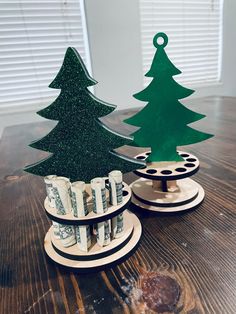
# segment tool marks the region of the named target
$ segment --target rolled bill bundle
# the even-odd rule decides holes
[[[72,183],[71,188],[71,202],[73,214],[76,217],[82,217],[87,215],[88,213],[88,209],[86,200],[86,196],[85,187],[86,187],[85,182],[81,181],[77,181],[77,182]]]
[[[54,195],[55,199],[55,207],[57,211],[57,214],[62,215],[64,215],[71,212],[71,208],[70,191],[70,182],[68,178],[62,177],[54,177],[56,178],[52,178],[53,190]]]
[[[76,226],[75,228],[77,244],[80,250],[83,251],[88,252],[88,250],[91,245],[91,238],[90,227],[89,225],[86,225],[82,226]]]
[[[71,184],[71,200],[73,215],[76,217],[82,217],[87,215],[88,213],[88,209],[86,199],[86,194],[85,190],[86,184],[82,181],[78,181]],[[91,245],[91,237],[89,224],[84,226],[76,226],[75,228],[77,244],[80,250],[87,252],[89,248]]]
[[[96,213],[103,213],[107,211],[106,191],[105,186],[105,180],[102,178],[95,178],[91,180],[91,186],[93,202],[93,212]]]
[[[99,214],[99,213],[103,213],[107,211],[107,204],[106,197],[105,180],[102,178],[94,178],[91,182],[91,187],[93,199],[93,212]],[[100,246],[108,245],[109,244],[111,240],[110,236],[111,230],[111,224],[110,220],[106,220],[106,221],[99,223],[95,225],[96,232],[97,242]]]
[[[52,221],[53,231],[54,236],[56,239],[60,239],[59,225],[60,224],[54,221]]]
[[[111,241],[111,222],[110,220],[106,220],[106,221],[99,223],[96,226],[96,231],[97,242],[101,247],[104,246],[108,245]]]
[[[59,224],[59,230],[60,238],[61,242],[64,247],[68,247],[74,245],[76,242],[75,231],[74,226],[70,225],[65,225]]]
[[[122,213],[117,216],[112,218],[112,234],[113,238],[118,238],[122,236],[123,235],[124,227],[124,220],[123,213]]]
[[[49,204],[49,206],[55,208],[55,199],[53,189],[53,179],[57,177],[54,175],[50,175],[45,177],[44,176],[44,181],[46,185],[46,190],[48,198]]]
[[[121,204],[123,200],[122,181],[122,172],[118,170],[115,170],[109,173],[109,177],[110,197],[110,204],[115,205]]]

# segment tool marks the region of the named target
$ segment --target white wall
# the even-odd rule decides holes
[[[85,6],[91,58],[93,73],[93,77],[99,82],[95,88],[97,96],[103,99],[119,105],[119,108],[124,108],[133,103],[132,94],[136,91],[142,88],[142,62],[140,37],[138,0],[85,0]]]
[[[118,105],[120,109],[143,105],[132,97],[132,94],[142,89],[143,85],[142,60],[141,53],[141,41],[139,19],[139,0],[85,0],[85,5],[92,63],[93,73],[94,78],[99,82],[95,90],[98,97],[114,103]],[[236,45],[236,18],[236,0],[224,0],[224,17],[222,75],[222,83],[205,87],[193,86],[196,91],[191,97],[195,98],[214,95],[221,95],[236,96],[236,90],[234,82],[235,65]]]
[[[222,63],[222,76],[223,88],[222,95],[229,96],[236,96],[236,0],[224,0],[223,19],[223,40]]]

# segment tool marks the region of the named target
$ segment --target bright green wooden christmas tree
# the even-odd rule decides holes
[[[107,176],[109,172],[115,169],[120,170],[125,173],[140,168],[144,164],[132,159],[118,155],[113,149],[126,145],[131,145],[131,139],[120,134],[117,134],[107,128],[99,119],[115,110],[116,106],[104,102],[95,97],[87,88],[98,83],[90,77],[81,58],[75,48],[68,48],[61,69],[49,87],[61,90],[60,94],[52,104],[46,108],[38,112],[39,115],[47,119],[59,121],[53,130],[44,137],[30,144],[31,147],[51,153],[49,157],[25,168],[25,171],[41,176],[54,175],[69,177],[72,182],[78,180],[89,182],[93,177]]]
[[[167,34],[159,33],[154,36],[153,43],[157,49],[150,69],[146,74],[147,77],[152,77],[153,79],[149,85],[142,91],[134,95],[135,98],[149,103],[143,109],[133,116],[123,121],[131,125],[139,127],[137,131],[132,134],[134,138],[132,145],[142,147],[151,147],[151,153],[146,162],[171,161],[181,161],[184,159],[176,152],[176,147],[195,143],[203,141],[213,136],[209,134],[198,131],[189,126],[190,123],[198,121],[206,116],[192,111],[181,104],[179,100],[191,95],[194,91],[178,84],[172,77],[181,73],[169,59],[164,49],[168,42]],[[163,44],[157,43],[158,38],[163,38]]]

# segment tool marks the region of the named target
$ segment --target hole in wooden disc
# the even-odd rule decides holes
[[[148,157],[151,153],[152,152],[147,152],[146,154]]]
[[[181,156],[187,158],[185,157],[189,157],[189,154],[181,154]]]
[[[187,158],[186,161],[191,162],[195,162],[197,160],[194,158]]]
[[[162,171],[161,172],[161,173],[167,175],[172,174],[172,171],[170,170],[164,170]]]
[[[142,160],[146,158],[146,156],[137,156],[136,159],[138,159]]]
[[[157,170],[153,169],[148,169],[146,172],[150,174],[154,174],[157,173]]]
[[[184,166],[190,168],[195,167],[195,164],[191,163],[187,163],[185,164],[184,165]]]
[[[184,172],[188,170],[185,168],[183,168],[179,167],[181,168],[176,168],[175,171],[178,172]]]
[[[128,191],[124,190],[123,192],[123,196],[127,196],[129,194]]]

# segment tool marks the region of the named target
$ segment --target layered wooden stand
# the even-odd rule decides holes
[[[123,212],[124,214],[124,230],[121,237],[113,239],[110,244],[102,247],[98,245],[94,238],[88,252],[80,251],[77,244],[67,247],[62,246],[61,241],[53,236],[53,227],[50,228],[45,237],[44,243],[44,247],[47,254],[53,261],[63,266],[82,271],[88,271],[92,269],[114,263],[123,258],[135,249],[140,239],[142,230],[140,221],[136,216],[127,210],[128,205],[131,199],[131,188],[125,183],[123,183],[123,200],[122,204],[116,206],[108,205],[108,210],[102,214],[95,214],[91,210],[87,216],[79,218],[74,217],[72,213],[64,215],[60,215],[56,214],[55,209],[49,206],[48,200],[46,197],[44,205],[47,216],[52,220],[61,224],[68,225],[92,225],[112,218]],[[92,199],[90,186],[89,183],[86,187],[86,191],[89,196],[87,200],[89,208],[92,206]],[[107,198],[109,193],[107,192]]]
[[[191,209],[199,205],[204,200],[204,191],[202,187],[193,180],[188,178],[199,170],[199,160],[192,154],[180,151],[178,152],[185,161],[177,162],[160,162],[147,164],[147,167],[135,171],[135,174],[141,177],[130,185],[133,191],[132,202],[133,203],[138,206],[145,209],[158,212],[173,212]],[[141,160],[145,160],[151,152],[146,152],[138,155],[134,158]]]

